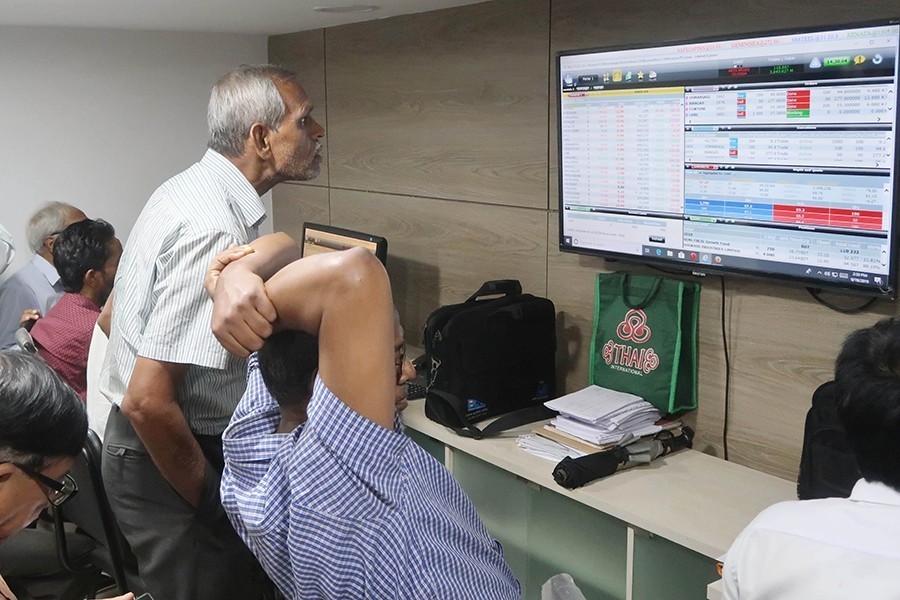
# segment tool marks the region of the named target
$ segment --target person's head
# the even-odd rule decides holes
[[[838,386],[840,419],[844,427],[849,445],[856,455],[864,479],[881,482],[900,492],[900,398],[900,319],[889,318],[878,322],[874,326],[851,333],[844,342],[835,367],[835,380]]]
[[[253,159],[253,171],[260,171],[260,178],[271,185],[288,180],[310,180],[318,175],[320,167],[320,140],[324,135],[324,129],[311,117],[312,104],[292,71],[272,65],[243,65],[221,78],[212,89],[208,108],[209,148],[231,159]]]
[[[305,420],[305,411],[312,394],[313,385],[318,366],[318,338],[308,333],[296,330],[284,330],[274,334],[267,339],[257,354],[261,376],[268,390],[283,410],[289,410],[301,416],[301,420]]]
[[[122,251],[122,245],[116,237],[113,226],[102,220],[85,219],[71,224],[57,236],[53,251],[54,263],[65,291],[84,295],[98,305],[103,305],[111,292]]]
[[[83,404],[77,395],[51,368],[38,358],[24,353],[0,351],[0,542],[34,520],[40,511],[48,506],[52,497],[59,503],[71,489],[71,481],[65,479],[74,459],[81,452],[87,433],[87,418]]]
[[[33,214],[26,227],[26,235],[29,247],[34,253],[40,255],[51,263],[53,262],[52,254],[56,236],[64,230],[70,224],[88,218],[81,210],[71,205],[59,202],[51,202],[46,204]]]
[[[284,330],[271,335],[258,352],[258,361],[261,375],[268,390],[282,409],[290,410],[305,419],[305,411],[312,394],[314,381],[318,366],[318,338],[305,332],[293,330]],[[400,324],[399,317],[395,310],[395,364],[397,375],[397,384],[394,404],[401,410],[406,407],[407,393],[405,383],[416,376],[415,368],[406,356],[406,345],[403,328]]]

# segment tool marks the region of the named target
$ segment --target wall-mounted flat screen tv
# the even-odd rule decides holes
[[[637,261],[704,274],[738,274],[893,298],[897,295],[898,131],[898,52],[900,19],[874,23],[743,35],[652,46],[565,51],[557,54],[560,250]]]

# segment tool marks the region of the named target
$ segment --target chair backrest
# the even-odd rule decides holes
[[[78,486],[79,492],[56,511],[58,538],[62,528],[62,521],[67,521],[75,524],[85,533],[107,549],[109,557],[109,565],[100,565],[115,578],[119,595],[126,593],[130,587],[126,573],[136,562],[117,524],[102,483],[101,468],[101,460],[102,446],[96,433],[89,429],[84,448],[71,469],[71,474]]]

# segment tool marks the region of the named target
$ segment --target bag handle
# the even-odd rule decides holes
[[[476,302],[478,298],[486,296],[501,295],[505,296],[521,294],[522,290],[520,281],[511,279],[505,279],[503,280],[494,280],[485,282],[478,290],[466,300],[467,303]]]
[[[515,428],[528,423],[555,417],[558,414],[542,404],[517,410],[503,415],[482,429],[472,424],[458,408],[462,403],[456,395],[429,387],[426,401],[437,401],[444,405],[449,407],[458,418],[463,427],[455,427],[446,423],[439,423],[448,427],[461,436],[480,440],[484,438],[495,436],[506,430]]]
[[[656,277],[650,289],[642,300],[637,303],[632,303],[629,299],[629,283],[631,275],[632,274],[626,273],[623,275],[622,286],[623,301],[627,307],[637,310],[642,310],[652,302],[661,287],[662,277]]]

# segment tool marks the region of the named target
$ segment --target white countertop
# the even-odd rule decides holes
[[[402,415],[407,426],[443,443],[584,504],[713,559],[720,559],[740,531],[763,509],[776,502],[796,499],[795,483],[692,450],[685,450],[657,459],[648,465],[632,468],[593,482],[576,490],[567,490],[555,483],[551,473],[555,463],[527,454],[516,446],[514,437],[532,429],[536,424],[509,431],[496,438],[477,440],[461,437],[451,430],[429,420],[424,414],[424,400],[413,400]]]

